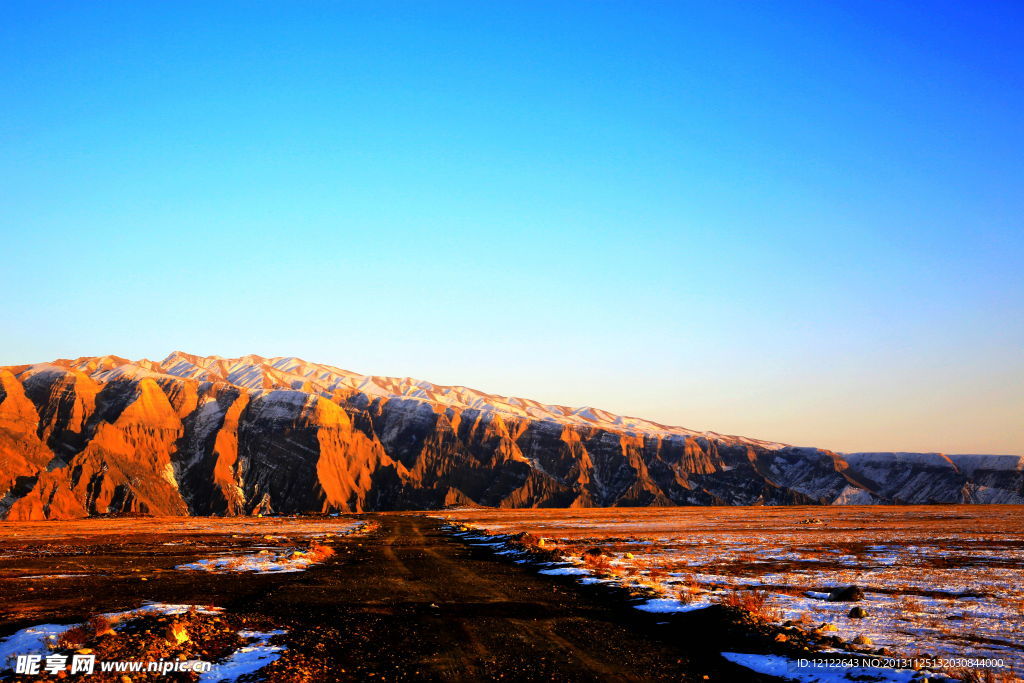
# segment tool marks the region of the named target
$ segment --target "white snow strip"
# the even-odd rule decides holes
[[[311,553],[297,549],[285,549],[280,551],[262,550],[258,553],[252,554],[230,555],[200,560],[176,566],[176,570],[186,570],[205,571],[218,573],[231,572],[240,573],[251,572],[259,574],[299,572],[307,570],[311,566],[319,563]]]
[[[821,668],[810,666],[802,667],[795,661],[779,655],[747,654],[742,653],[722,652],[722,656],[729,661],[762,674],[807,683],[834,683],[845,682],[872,683],[904,683],[930,676],[919,671],[890,669],[871,667],[843,667]]]
[[[200,675],[199,683],[213,683],[225,681],[235,681],[242,676],[259,670],[278,659],[286,648],[284,646],[272,645],[269,642],[272,637],[286,633],[283,629],[263,632],[244,630],[239,632],[239,636],[254,641],[238,649],[225,661],[213,665],[211,670]]]
[[[665,598],[655,598],[633,606],[639,610],[654,613],[680,613],[694,611],[710,607],[711,603],[705,602],[683,603],[677,600]]]
[[[169,616],[175,616],[183,614],[194,608],[198,614],[211,615],[223,612],[223,608],[214,606],[205,606],[186,604],[162,603],[149,601],[145,601],[141,607],[128,611],[106,613],[103,615],[113,620],[153,613],[157,613]]]
[[[584,568],[578,567],[562,567],[560,568],[554,568],[541,570],[537,573],[545,575],[589,575],[590,571]]]
[[[0,666],[4,669],[13,669],[15,659],[17,655],[34,654],[47,654],[49,650],[48,644],[55,645],[59,635],[78,624],[61,625],[53,624],[42,624],[24,628],[0,641]]]
[[[91,576],[91,574],[53,574],[49,575],[33,575],[18,577],[17,578],[24,580],[41,580],[58,579],[73,578]]]

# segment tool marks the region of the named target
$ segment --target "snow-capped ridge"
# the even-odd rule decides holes
[[[267,358],[254,354],[233,358],[217,356],[200,356],[182,351],[174,351],[158,363],[146,360],[133,362],[116,356],[86,357],[60,362],[102,381],[124,378],[156,377],[162,375],[205,381],[222,381],[252,392],[262,393],[277,390],[304,391],[328,397],[337,392],[360,392],[372,398],[402,398],[424,401],[437,406],[467,409],[530,420],[543,420],[569,426],[598,428],[666,438],[696,436],[769,448],[785,448],[785,444],[666,425],[641,418],[619,415],[592,406],[572,407],[545,403],[530,399],[498,395],[462,386],[439,385],[415,378],[366,375],[325,364],[312,363],[293,356]]]

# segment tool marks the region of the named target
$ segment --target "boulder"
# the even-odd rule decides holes
[[[187,642],[189,639],[185,625],[179,622],[174,622],[169,624],[165,631],[165,639],[175,645]]]
[[[525,545],[537,545],[540,539],[532,534],[525,532],[520,532],[511,536],[512,540]]]
[[[846,602],[855,602],[864,599],[864,590],[854,584],[849,586],[833,588],[829,593],[829,601]]]

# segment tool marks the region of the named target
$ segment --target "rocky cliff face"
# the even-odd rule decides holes
[[[432,508],[465,502],[504,507],[912,503],[1024,503],[1024,458],[1013,456],[918,454],[845,454],[688,430],[586,408],[574,409],[408,379],[369,377],[292,358],[204,358],[176,352],[160,363],[106,356],[0,369],[0,518],[19,520],[64,518],[119,512],[165,515],[222,515]]]

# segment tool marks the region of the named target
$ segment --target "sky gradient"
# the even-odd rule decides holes
[[[0,280],[4,294],[0,365],[91,355],[161,358],[175,348],[198,354],[296,356],[370,374],[408,376],[570,405],[590,405],[683,426],[846,451],[871,450],[1024,453],[1024,49],[1019,33],[1024,11],[1018,3],[672,3],[666,2],[492,3],[54,3],[33,1],[0,5]]]

